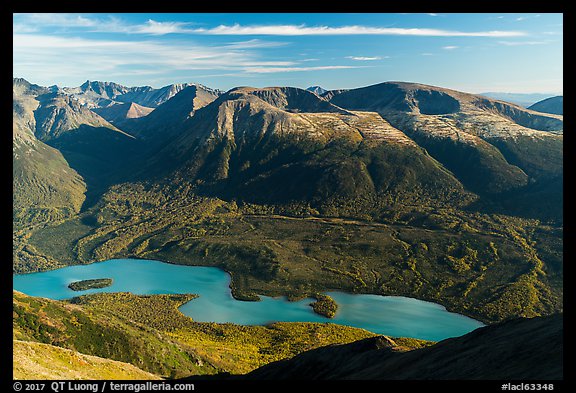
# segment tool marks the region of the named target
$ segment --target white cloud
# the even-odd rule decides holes
[[[540,14],[536,14],[534,15],[530,15],[518,17],[514,20],[518,21],[522,21],[533,18],[537,18],[541,16]]]
[[[197,33],[215,35],[269,35],[292,36],[317,35],[392,35],[415,36],[469,37],[514,37],[527,35],[526,33],[518,31],[487,31],[467,32],[447,30],[423,28],[400,28],[359,26],[359,25],[336,27],[323,26],[309,27],[302,25],[276,25],[244,26],[237,24],[231,26],[221,25],[210,29],[203,28],[193,29]]]
[[[498,41],[499,44],[509,46],[515,46],[534,45],[539,45],[548,44],[551,42],[549,41]]]
[[[177,22],[157,22],[153,20],[149,19],[144,25],[135,25],[133,29],[129,29],[131,33],[135,33],[157,35],[161,35],[173,33],[185,33],[192,32],[192,30],[187,29],[183,26],[189,25],[187,23]]]
[[[460,47],[456,46],[443,46],[442,49],[447,50],[454,50]]]
[[[142,24],[130,24],[115,16],[108,16],[104,18],[91,15],[86,16],[82,15],[65,13],[42,13],[36,14],[33,13],[29,14],[21,14],[15,15],[15,23],[25,24],[40,27],[76,28],[83,29],[92,32],[119,33],[134,34],[163,35],[173,33],[195,33],[194,29],[186,28],[191,25],[190,23],[170,21],[171,22],[160,22],[150,19]]]
[[[382,59],[382,57],[377,57],[379,56],[373,57],[355,56],[348,56],[344,57],[346,58],[357,61],[373,61]],[[387,56],[383,58],[389,58],[389,56]]]
[[[350,66],[319,66],[315,67],[251,67],[245,68],[245,72],[256,73],[267,73],[290,72],[315,71],[341,69],[361,68],[362,67]]]
[[[176,72],[191,70],[208,70],[225,73],[256,74],[344,69],[360,67],[335,65],[299,66],[300,62],[296,61],[270,60],[262,59],[258,53],[243,48],[258,47],[264,41],[254,40],[214,46],[209,46],[178,42],[169,43],[152,40],[135,42],[131,41],[100,40],[36,34],[13,34],[13,67],[15,76],[30,77],[37,83],[49,85],[65,80],[73,80],[82,81],[86,79],[105,80],[127,78],[137,75],[145,75],[151,80]]]
[[[21,14],[15,15],[15,23],[23,23],[38,26],[50,26],[64,28],[83,28],[93,32],[160,35],[169,34],[240,35],[267,35],[290,36],[319,35],[390,35],[413,36],[464,37],[514,37],[527,35],[520,31],[478,31],[468,32],[438,29],[420,28],[375,27],[356,25],[336,27],[325,26],[287,25],[222,25],[211,28],[192,28],[193,23],[172,21],[166,22],[160,22],[150,19],[142,24],[131,24],[113,16],[103,18],[92,15],[85,15],[61,13],[62,14]]]
[[[227,48],[240,49],[268,48],[274,48],[289,45],[289,43],[285,42],[266,41],[258,39],[250,39],[252,40],[233,42],[223,45]]]
[[[208,69],[238,69],[244,67],[262,66],[267,67],[291,66],[296,64],[290,61],[263,61],[253,52],[235,50],[224,46],[205,46],[186,43],[174,43],[170,44],[153,41],[142,41],[136,42],[126,41],[99,40],[80,38],[69,38],[58,36],[48,36],[36,34],[13,34],[13,63],[15,75],[42,75],[46,79],[64,79],[74,76],[107,79],[111,73],[118,75],[131,75],[135,73],[162,74],[177,70]]]
[[[38,27],[27,24],[20,23],[16,23],[14,24],[13,25],[13,33],[29,33],[38,32]]]
[[[89,27],[96,26],[103,21],[93,18],[89,18],[78,14],[64,13],[28,13],[26,14],[21,14],[15,15],[15,18],[19,18],[22,22],[29,23],[36,25],[65,27]]]

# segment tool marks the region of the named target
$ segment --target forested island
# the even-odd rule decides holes
[[[102,278],[98,279],[92,279],[84,280],[73,282],[68,285],[69,288],[75,291],[84,291],[90,289],[95,289],[108,287],[112,285],[113,280],[109,278]]]

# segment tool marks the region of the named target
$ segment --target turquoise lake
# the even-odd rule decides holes
[[[263,325],[275,321],[298,322],[327,322],[363,328],[378,334],[409,337],[438,341],[446,338],[460,336],[484,325],[476,320],[448,311],[441,305],[406,297],[350,294],[339,292],[327,292],[340,305],[334,318],[328,319],[314,313],[309,305],[314,299],[305,299],[292,303],[281,297],[277,298],[262,296],[259,302],[236,301],[231,295],[229,287],[230,277],[227,273],[217,268],[176,265],[151,260],[115,259],[88,265],[71,266],[51,271],[13,276],[13,288],[28,295],[60,300],[98,292],[130,292],[136,294],[170,294],[193,293],[200,296],[181,306],[180,311],[197,321],[241,324],[248,325]],[[71,282],[96,278],[113,278],[113,286],[76,292],[67,287]]]

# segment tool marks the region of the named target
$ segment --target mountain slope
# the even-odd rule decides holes
[[[169,377],[176,368],[185,375],[212,370],[212,366],[198,367],[198,357],[190,349],[177,343],[166,334],[162,334],[156,330],[133,322],[127,318],[121,318],[105,310],[98,311],[73,305],[69,303],[33,297],[13,291],[13,338],[17,340],[39,342],[65,348],[85,354],[128,363],[148,372]]]
[[[521,133],[539,134],[533,130],[548,131],[561,131],[563,124],[561,116],[543,114],[531,111],[513,104],[476,95],[456,91],[444,88],[407,82],[385,82],[380,84],[343,91],[333,96],[329,101],[346,109],[369,110],[375,111],[385,116],[402,112],[417,120],[421,119],[415,115],[421,115],[423,119],[435,119],[427,116],[442,116],[436,118],[440,124],[450,125],[452,119],[453,125],[469,134],[475,134],[483,138],[512,136]],[[426,130],[434,136],[440,136],[449,132],[446,128],[436,131]],[[476,121],[478,129],[471,128]]]
[[[134,119],[144,117],[151,113],[155,109],[142,106],[135,103],[122,103],[100,108],[94,108],[93,111],[111,123],[121,128],[123,122],[129,119]]]
[[[82,177],[70,166],[59,151],[37,140],[32,139],[23,143],[16,134],[13,146],[13,220],[18,226],[56,220],[72,216],[79,211],[84,199],[84,194],[86,187]]]
[[[77,87],[60,87],[55,85],[51,87],[51,91],[69,96],[77,101],[83,106],[90,109],[110,106],[115,103],[115,97],[128,93],[130,89],[122,85],[111,82],[106,82],[90,81],[89,80]]]
[[[103,189],[117,178],[122,177],[120,169],[129,161],[137,150],[139,146],[134,137],[116,127],[71,96],[58,91],[50,92],[46,89],[33,89],[22,87],[28,83],[14,78],[15,94],[15,126],[28,128],[38,140],[45,143],[51,147],[57,149],[67,163],[85,182],[87,192],[96,195]],[[25,164],[30,165],[34,161],[25,160]]]
[[[139,118],[134,118],[124,123],[124,128],[140,139],[148,140],[149,145],[153,146],[158,143],[168,140],[183,131],[182,128],[183,123],[190,117],[194,115],[196,111],[214,101],[218,96],[215,92],[200,85],[192,85],[184,88],[177,93],[170,99],[161,104],[151,113],[145,117]]]
[[[341,92],[331,97],[329,101],[345,109],[373,111],[377,112],[392,125],[402,131],[427,151],[457,177],[465,187],[493,202],[512,205],[518,193],[526,193],[534,183],[544,183],[562,176],[563,143],[562,132],[563,123],[562,116],[538,113],[512,104],[483,97],[442,88],[412,83],[396,82],[387,82],[376,85]],[[543,214],[557,218],[561,217],[561,211],[556,208]],[[562,195],[561,189],[554,187],[550,195]],[[507,198],[496,197],[503,193],[509,193]],[[536,206],[524,206],[528,211]]]
[[[519,137],[528,136],[536,140],[561,138],[556,134],[544,131],[561,131],[563,126],[562,116],[544,114],[528,110],[512,104],[483,97],[442,88],[412,83],[398,82],[386,82],[376,85],[345,91],[331,98],[330,102],[347,109],[375,111],[396,126],[426,144],[432,140],[449,141],[473,147],[481,153],[489,154],[492,149],[488,144],[495,140],[513,141]],[[491,161],[502,158],[496,154]]]
[[[36,250],[26,243],[32,229],[63,221],[77,215],[85,200],[86,184],[83,178],[68,163],[61,152],[36,138],[35,133],[37,125],[34,114],[40,103],[34,98],[38,95],[46,94],[47,90],[39,86],[30,84],[22,79],[14,79],[13,86],[13,142],[12,146],[13,156],[12,165],[13,185],[13,269],[32,271],[60,266],[57,260],[45,255],[38,254]]]
[[[183,124],[184,131],[148,161],[148,165],[143,171],[146,175],[155,174],[163,178],[172,172],[174,181],[181,179],[199,184],[199,188],[209,193],[229,197],[235,196],[257,203],[286,203],[297,202],[312,203],[318,206],[339,198],[381,198],[384,194],[401,193],[435,197],[440,201],[464,199],[468,198],[461,185],[453,176],[403,133],[375,114],[343,110],[310,92],[294,88],[240,88],[231,90],[197,112]]]
[[[79,102],[72,98],[66,95],[57,93],[48,93],[34,97],[39,103],[38,107],[34,112],[34,116],[36,120],[36,128],[35,133],[38,138],[43,141],[47,141],[58,138],[69,132],[73,132],[83,126],[88,126],[94,128],[106,128],[110,130],[123,133],[100,116],[85,107],[81,106]]]
[[[308,380],[318,379],[323,380],[341,379],[354,380],[474,380],[478,379],[501,380],[557,380],[563,378],[563,317],[561,313],[547,317],[528,319],[521,318],[477,329],[463,336],[442,341],[432,346],[407,352],[398,352],[385,337],[370,338],[349,344],[324,347],[298,355],[293,358],[269,364],[248,374],[245,379],[266,379],[283,380],[287,379]]]
[[[535,111],[542,112],[552,114],[563,115],[563,96],[558,96],[554,97],[551,97],[535,103],[527,108]]]
[[[45,94],[46,90],[36,85],[32,85],[21,79],[14,79],[13,90],[13,222],[18,226],[51,221],[69,217],[78,212],[84,200],[85,184],[81,176],[71,168],[60,152],[37,139],[35,133],[38,126],[36,122],[35,112],[41,103],[34,98],[39,94]]]
[[[171,84],[158,89],[148,88],[150,87],[136,88],[132,91],[116,98],[117,100],[123,102],[134,102],[144,106],[155,108],[173,97],[181,91],[187,88],[187,87],[196,86],[200,89],[208,91],[215,95],[219,95],[219,91],[208,88],[198,84],[188,83],[182,84]]]
[[[23,380],[37,380],[41,379],[56,380],[73,380],[77,379],[90,380],[156,380],[161,378],[153,374],[141,370],[130,364],[84,354],[52,345],[26,341],[13,340],[13,378]]]
[[[336,95],[347,91],[351,89],[336,89],[334,90],[329,90],[323,93],[322,96],[324,98],[329,101],[330,99]]]

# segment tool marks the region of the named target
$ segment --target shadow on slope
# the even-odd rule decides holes
[[[529,319],[521,318],[477,329],[463,336],[444,340],[432,346],[407,352],[397,352],[384,336],[370,338],[343,345],[333,345],[306,352],[289,359],[268,364],[240,378],[242,379],[273,380],[320,380],[341,379],[364,380],[474,380],[478,379],[497,380],[558,380],[563,378],[563,313],[549,316]]]

